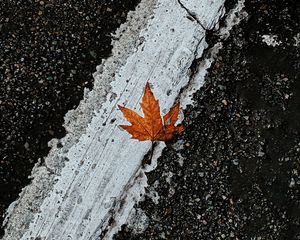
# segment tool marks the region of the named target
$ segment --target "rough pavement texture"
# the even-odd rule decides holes
[[[0,146],[0,227],[2,223],[2,215],[7,207],[18,195],[22,187],[29,183],[28,177],[35,162],[40,158],[46,156],[49,150],[47,144],[52,138],[61,138],[65,133],[62,124],[65,113],[76,106],[83,97],[83,91],[85,87],[91,88],[93,83],[92,74],[100,63],[101,59],[109,56],[111,49],[111,34],[126,18],[127,12],[135,7],[139,1],[135,0],[99,1],[92,0],[86,1],[75,1],[67,0],[59,1],[5,0],[0,2]]]
[[[150,185],[145,201],[136,206],[137,212],[133,225],[126,226],[114,239],[218,239],[293,240],[300,239],[300,82],[299,78],[300,62],[299,26],[300,22],[300,2],[296,0],[290,1],[246,0],[246,10],[250,17],[232,30],[231,36],[225,43],[222,51],[207,76],[205,85],[194,97],[197,106],[190,107],[184,112],[186,129],[183,136],[168,145],[158,163],[158,168],[148,175]],[[263,41],[262,35],[277,35],[277,42],[281,41],[280,45],[275,47],[269,46]],[[208,39],[212,46],[217,37],[212,34]],[[153,198],[155,191],[159,194],[158,203],[154,203],[157,198]],[[135,233],[143,228],[143,223],[146,230],[141,233]],[[148,217],[141,214],[141,209]]]

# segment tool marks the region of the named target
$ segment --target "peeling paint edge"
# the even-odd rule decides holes
[[[75,110],[71,110],[66,113],[64,120],[64,126],[67,133],[65,137],[61,139],[52,139],[48,144],[51,150],[43,162],[40,158],[33,168],[29,178],[33,180],[30,184],[23,188],[17,200],[10,204],[5,214],[5,218],[2,227],[6,230],[3,239],[12,239],[6,235],[17,237],[15,239],[20,239],[23,231],[27,228],[35,212],[37,212],[40,206],[47,194],[52,188],[54,183],[54,178],[61,170],[64,166],[65,159],[56,158],[58,152],[62,152],[66,151],[77,142],[81,135],[85,133],[86,128],[95,114],[93,109],[100,109],[102,105],[106,100],[106,97],[111,87],[110,83],[114,80],[113,74],[124,65],[127,59],[135,50],[139,43],[139,37],[142,30],[146,28],[149,20],[152,16],[154,7],[158,0],[142,0],[138,5],[134,11],[130,11],[127,16],[126,21],[118,28],[113,36],[115,40],[112,40],[112,56],[107,59],[102,59],[101,64],[96,67],[96,71],[93,75],[95,80],[93,89],[99,90],[98,96],[95,92],[85,88],[83,99]],[[60,142],[64,147],[58,148],[56,144]]]

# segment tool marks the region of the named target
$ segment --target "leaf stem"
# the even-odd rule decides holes
[[[151,141],[151,150],[149,159],[150,165],[151,163],[154,151],[154,141]]]
[[[155,141],[151,141],[151,145],[150,154],[149,151],[145,157],[142,162],[143,166],[148,165],[150,165],[153,157],[155,144]]]

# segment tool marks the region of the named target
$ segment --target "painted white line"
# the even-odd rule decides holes
[[[121,104],[140,112],[139,102],[145,85],[148,80],[151,84],[153,92],[160,102],[162,112],[168,111],[173,104],[181,88],[186,87],[189,81],[189,68],[195,57],[202,53],[206,46],[205,39],[205,31],[199,22],[208,28],[215,25],[223,11],[223,1],[199,0],[182,1],[172,0],[160,0],[154,1],[144,0],[126,25],[129,29],[121,27],[126,32],[118,31],[117,35],[121,40],[114,43],[113,56],[104,62],[97,70],[94,87],[91,92],[86,92],[85,97],[76,111],[71,111],[66,118],[67,136],[61,140],[62,148],[56,147],[57,139],[51,142],[53,148],[45,161],[45,165],[36,167],[33,172],[33,182],[23,190],[19,199],[11,209],[6,221],[7,225],[4,239],[53,239],[57,240],[84,239],[97,239],[101,234],[110,240],[113,234],[126,219],[129,213],[126,209],[122,212],[122,206],[118,204],[125,194],[131,194],[135,196],[134,191],[126,188],[138,180],[134,177],[140,171],[141,161],[152,145],[148,142],[140,142],[130,139],[129,135],[117,126],[125,121],[116,104]],[[196,12],[196,21],[190,15],[189,6],[201,6]],[[109,219],[115,215],[116,225],[109,224]],[[134,197],[129,199],[130,205],[134,204]],[[138,191],[143,192],[143,181]]]

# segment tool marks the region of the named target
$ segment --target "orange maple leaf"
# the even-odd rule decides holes
[[[170,110],[162,119],[160,114],[160,110],[159,101],[155,99],[149,83],[147,83],[145,89],[144,94],[142,100],[140,104],[144,114],[144,118],[142,117],[132,110],[122,106],[118,105],[124,116],[132,125],[119,125],[124,129],[133,136],[131,137],[140,141],[144,141],[148,140],[155,141],[168,141],[172,139],[176,133],[180,133],[184,130],[183,126],[174,126],[178,118],[179,110],[179,103],[176,103]]]

